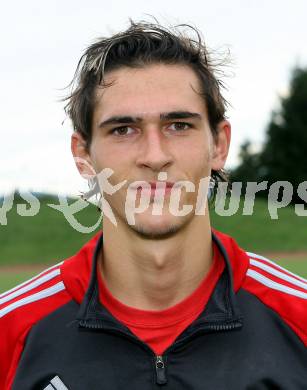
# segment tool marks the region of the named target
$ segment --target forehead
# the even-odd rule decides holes
[[[127,115],[135,115],[153,117],[162,112],[180,111],[202,112],[206,111],[205,104],[203,98],[200,94],[201,89],[199,80],[195,73],[190,67],[182,65],[173,65],[156,64],[138,68],[128,68],[126,67],[107,73],[105,82],[113,84],[105,88],[97,88],[96,95],[96,103],[94,113],[94,119],[103,120],[106,116]]]

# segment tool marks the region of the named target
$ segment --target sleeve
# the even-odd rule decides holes
[[[61,276],[59,264],[50,268],[38,275],[7,292],[0,295],[0,390],[9,390],[11,388],[27,337],[33,326],[44,317],[62,305],[68,302],[71,298],[67,293],[63,282]]]
[[[243,286],[247,290],[255,295],[267,306],[273,310],[287,323],[307,347],[307,280],[289,271],[270,260],[262,256],[248,252],[250,259],[250,263]]]
[[[31,327],[31,326],[24,324],[16,318],[13,312],[12,315],[4,316],[0,318],[0,330],[1,334],[0,341],[0,390],[7,390],[11,389],[12,384],[19,361],[24,345],[26,337]],[[15,326],[17,321],[19,322],[19,326]]]

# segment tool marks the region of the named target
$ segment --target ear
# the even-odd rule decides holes
[[[218,123],[217,130],[217,134],[213,138],[213,151],[211,163],[211,169],[217,171],[223,168],[225,164],[228,154],[230,145],[231,135],[231,125],[226,119]]]
[[[75,163],[79,172],[83,178],[88,179],[96,175],[96,173],[91,160],[89,152],[86,147],[86,142],[83,137],[81,133],[76,130],[71,136],[71,151],[74,158]]]

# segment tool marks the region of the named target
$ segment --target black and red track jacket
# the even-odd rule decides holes
[[[237,246],[233,239],[219,232],[214,231],[213,238],[225,260],[225,268],[203,312],[175,341],[162,356],[155,356],[154,352],[108,312],[100,303],[97,278],[97,259],[103,243],[102,231],[93,237],[77,254],[6,293],[0,295],[0,390],[61,390],[130,389],[134,390],[165,389],[173,390],[266,389],[307,389],[307,313],[306,309],[307,281],[295,275],[263,257],[245,252]]]

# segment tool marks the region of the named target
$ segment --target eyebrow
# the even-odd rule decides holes
[[[144,121],[142,117],[136,117],[130,116],[124,115],[126,116],[113,116],[103,121],[99,124],[99,128],[101,128],[108,125],[125,124],[133,124]],[[166,120],[185,119],[194,118],[198,119],[202,119],[202,118],[201,114],[195,112],[183,111],[174,111],[166,113],[161,113],[160,116],[160,120]]]
[[[162,113],[160,114],[160,118],[161,120],[180,119],[186,119],[191,118],[202,119],[202,118],[201,114],[193,112],[185,111],[175,111],[167,113]]]

